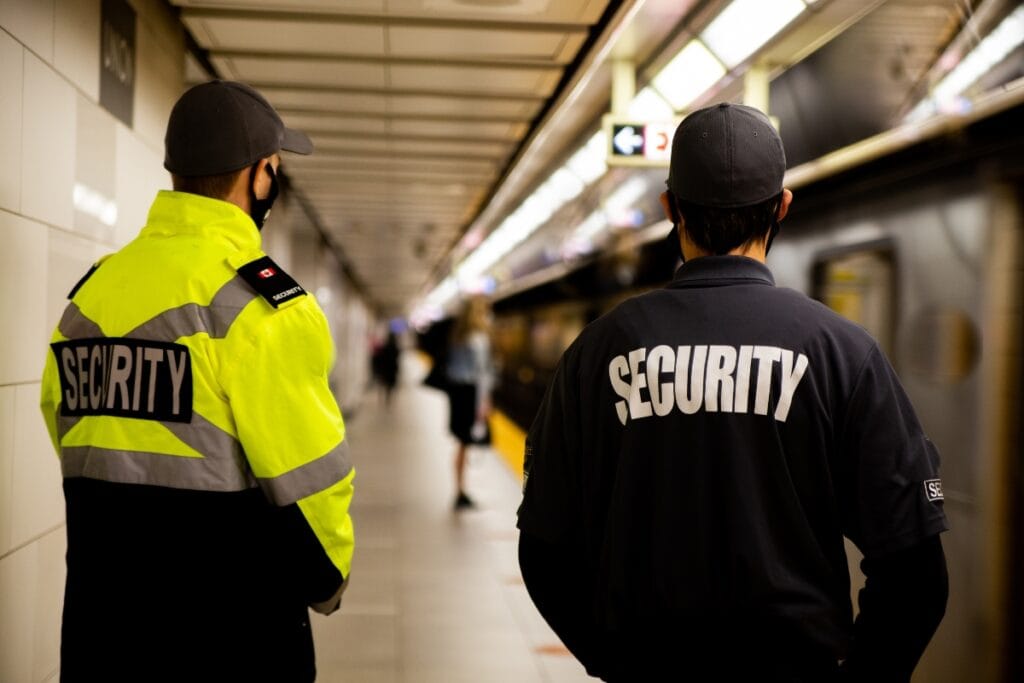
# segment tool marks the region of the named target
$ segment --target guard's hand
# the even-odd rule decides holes
[[[348,585],[349,581],[345,579],[335,594],[325,601],[313,603],[308,606],[316,612],[325,615],[331,614],[340,608],[342,596]]]

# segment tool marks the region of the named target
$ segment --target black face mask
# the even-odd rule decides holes
[[[260,199],[256,198],[254,188],[258,164],[253,166],[251,171],[249,189],[250,207],[250,214],[258,230],[261,230],[270,213],[272,206],[278,195],[279,189],[277,178],[272,166],[268,163],[265,168],[271,179],[271,184],[266,198]]]

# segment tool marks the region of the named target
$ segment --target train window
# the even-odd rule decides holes
[[[888,357],[893,358],[894,323],[896,310],[895,288],[896,284],[893,248],[888,242],[874,243],[824,252],[815,259],[812,296],[840,314],[865,328],[877,341]]]

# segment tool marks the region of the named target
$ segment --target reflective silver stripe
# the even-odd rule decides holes
[[[64,312],[58,327],[61,334],[68,339],[96,338],[105,336],[99,325],[83,314],[77,304],[70,302]]]
[[[240,470],[233,461],[216,458],[190,458],[149,452],[106,449],[92,446],[62,447],[61,462],[64,477],[84,477],[117,483],[141,484],[202,491],[233,492],[254,488],[256,484],[244,470]]]
[[[83,418],[80,416],[66,416],[59,413],[58,410],[57,419],[57,427],[58,441],[63,439],[67,434]]]
[[[277,477],[257,480],[267,496],[272,502],[280,506],[287,505],[325,489],[343,479],[352,469],[347,441],[342,441],[339,445],[320,458]]]
[[[232,461],[240,469],[244,470],[248,468],[243,449],[240,443],[237,439],[196,412],[192,412],[192,423],[158,422],[164,427],[187,445],[205,457]]]
[[[130,338],[156,340],[173,342],[183,337],[187,337],[202,332],[208,333],[211,338],[222,338],[226,336],[230,327],[243,308],[256,297],[256,293],[247,285],[241,277],[237,275],[220,288],[208,306],[190,303],[165,311],[138,326],[123,336]]]

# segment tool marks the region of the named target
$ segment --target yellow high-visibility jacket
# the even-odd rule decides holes
[[[42,383],[41,409],[62,464],[68,521],[68,569],[61,667],[97,681],[157,657],[185,676],[207,656],[224,665],[224,674],[241,681],[240,657],[262,681],[273,671],[289,680],[310,680],[313,664],[306,605],[328,614],[336,608],[350,572],[355,535],[349,513],[354,477],[342,417],[327,382],[335,351],[327,322],[317,302],[260,250],[261,236],[250,218],[234,204],[184,193],[160,191],[138,238],[100,262],[76,287],[52,340]],[[96,652],[112,642],[129,655],[96,664]],[[95,630],[96,612],[124,617],[117,627]],[[154,618],[139,618],[154,596],[161,602]]]

